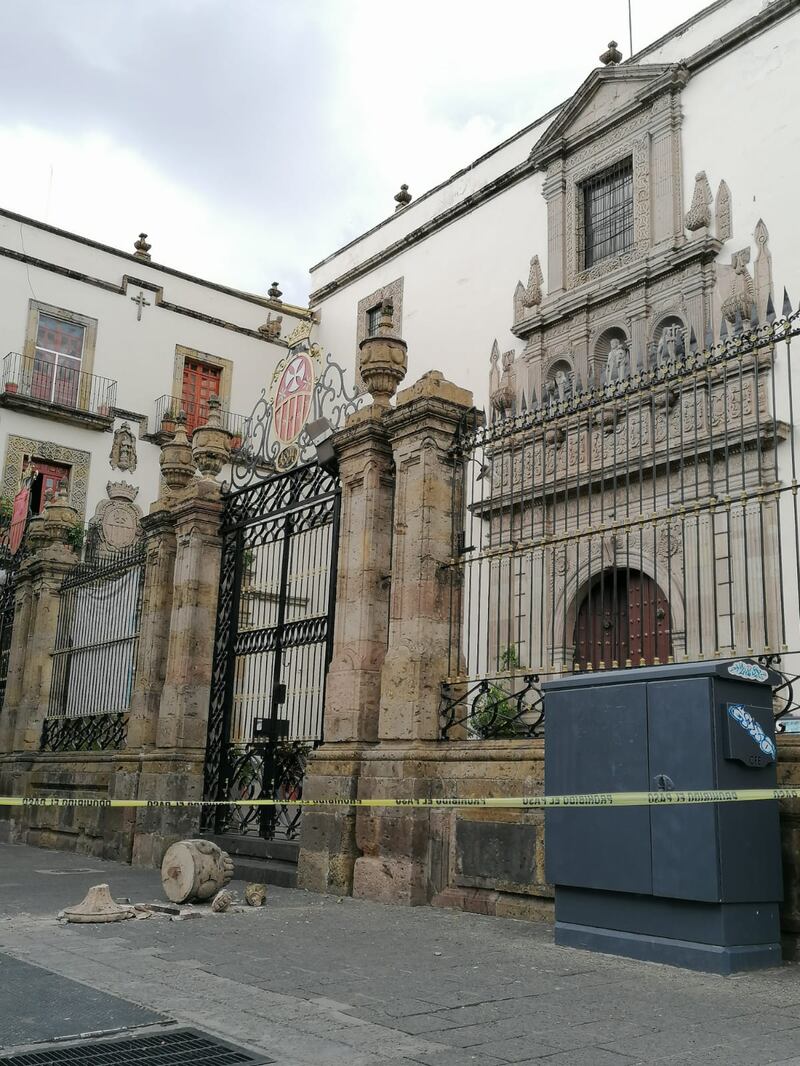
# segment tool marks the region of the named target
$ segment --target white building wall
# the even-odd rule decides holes
[[[175,354],[178,345],[233,362],[230,395],[224,406],[237,415],[248,416],[263,388],[268,386],[277,362],[287,353],[285,347],[191,316],[198,313],[254,332],[268,317],[283,313],[283,336],[289,335],[299,319],[266,306],[264,300],[217,289],[196,279],[176,276],[152,264],[91,245],[73,237],[0,215],[0,247],[74,273],[72,277],[0,253],[0,360],[9,352],[23,353],[31,299],[98,320],[93,374],[118,381],[116,407],[148,417],[147,426],[128,420],[135,435],[156,430],[154,416],[157,397],[174,392]],[[140,486],[136,503],[145,511],[159,493],[159,446],[147,440],[137,439],[137,470],[126,475],[108,465],[114,434],[4,407],[0,410],[0,470],[4,468],[9,434],[91,452],[85,520],[89,520],[106,494],[106,482],[126,480]],[[157,293],[123,281],[126,275],[160,287],[160,299],[189,313],[158,305]],[[137,306],[132,300],[142,291],[148,303],[137,321]]]

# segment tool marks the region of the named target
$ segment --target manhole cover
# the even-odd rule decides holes
[[[0,1056],[0,1062],[15,1066],[239,1066],[259,1066],[276,1061],[263,1055],[257,1055],[205,1033],[192,1029],[179,1029],[152,1034],[113,1039],[97,1040]]]

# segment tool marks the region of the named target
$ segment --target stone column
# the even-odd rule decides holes
[[[223,503],[216,478],[230,454],[230,434],[221,427],[217,403],[211,402],[208,424],[195,430],[191,447],[181,418],[174,439],[162,448],[161,467],[168,490],[165,506],[169,514],[161,530],[153,531],[162,538],[163,566],[168,568],[171,549],[170,525],[174,527],[175,550],[168,644],[153,747],[143,753],[139,797],[201,799],[217,609],[222,540],[220,532]],[[187,811],[138,811],[133,850],[134,864],[157,865],[170,842],[197,829],[199,810]],[[139,735],[152,737],[152,719],[148,717],[149,709],[139,703]],[[154,617],[152,629],[163,628],[164,617]],[[159,678],[148,695],[154,705]],[[158,609],[167,613],[162,599]],[[142,689],[138,698],[143,701],[146,694]],[[201,476],[194,475],[198,466]]]
[[[437,372],[430,372],[398,396],[396,409],[385,417],[392,446],[396,477],[389,645],[382,672],[378,744],[364,755],[359,783],[360,799],[388,795],[400,798],[429,797],[436,785],[431,779],[432,756],[439,746],[440,685],[447,672],[450,628],[449,584],[443,566],[453,555],[454,514],[460,515],[462,503],[461,468],[451,448],[462,417],[472,406],[472,394],[447,381]],[[357,808],[356,842],[361,853],[354,866],[353,894],[362,898],[409,904],[425,903],[431,894],[427,869],[432,837],[430,812],[424,809]]]
[[[81,525],[80,515],[67,503],[66,493],[62,493],[47,504],[42,514],[31,519],[26,540],[31,554],[22,564],[20,576],[23,616],[29,612],[27,622],[12,637],[12,663],[15,676],[12,685],[12,699],[17,696],[18,704],[3,709],[16,716],[12,746],[15,751],[37,751],[40,744],[43,721],[48,708],[60,599],[60,586],[66,574],[79,561],[75,549],[68,541],[72,528]],[[19,642],[25,640],[25,649],[19,648]]]
[[[309,762],[303,789],[305,798],[322,798],[330,795],[356,797],[363,748],[377,740],[382,671],[388,640],[394,474],[391,448],[385,426],[389,402],[405,372],[407,362],[405,342],[391,333],[391,305],[385,304],[377,335],[361,342],[360,375],[373,396],[373,404],[353,414],[334,439],[341,483],[341,513],[333,655],[327,678],[323,744]],[[356,855],[354,809],[308,809],[303,816],[298,878],[300,888],[349,894]]]
[[[130,709],[127,742],[128,749],[151,748],[155,743],[160,704],[165,678],[172,604],[176,548],[175,519],[163,500],[158,500],[141,522],[145,544],[146,556],[137,666]]]
[[[453,516],[461,511],[462,493],[460,462],[450,453],[462,416],[472,408],[472,394],[444,379],[439,372],[431,371],[398,396],[396,410],[385,418],[394,454],[396,481],[389,648],[382,672],[379,735],[380,740],[438,740],[439,687],[447,672],[450,626],[449,582],[442,569],[453,556]]]

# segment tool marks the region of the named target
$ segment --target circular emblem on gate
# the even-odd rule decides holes
[[[291,445],[300,434],[306,423],[311,407],[314,384],[314,371],[313,364],[307,353],[301,351],[292,355],[279,377],[274,397],[274,428],[277,439],[285,446]]]
[[[290,469],[297,464],[299,457],[299,448],[295,445],[290,445],[279,452],[275,462],[275,466],[280,473]]]

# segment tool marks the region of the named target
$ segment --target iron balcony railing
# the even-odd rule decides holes
[[[169,435],[175,432],[177,416],[182,412],[186,415],[186,432],[191,436],[194,430],[207,422],[209,413],[208,404],[189,401],[182,398],[169,395],[162,395],[155,402],[155,420],[154,433]],[[235,414],[226,409],[219,409],[223,427],[233,435],[232,446],[234,451],[238,450],[246,436],[246,416]]]
[[[53,407],[81,412],[111,419],[117,396],[117,381],[75,369],[60,363],[49,353],[36,353],[33,357],[11,352],[3,359],[2,374],[2,390],[4,395],[9,397],[15,395]]]

